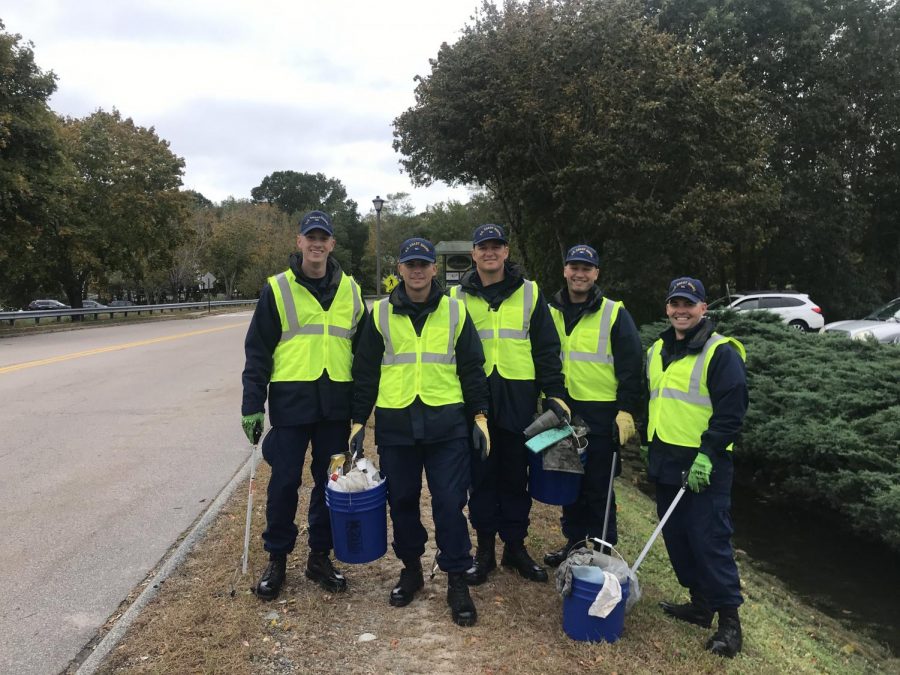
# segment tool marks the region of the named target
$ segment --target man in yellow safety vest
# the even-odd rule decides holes
[[[268,398],[271,428],[263,441],[262,456],[271,466],[266,509],[267,526],[262,536],[270,561],[255,589],[256,596],[267,601],[276,598],[285,580],[287,556],[294,548],[298,532],[295,522],[298,494],[307,446],[312,445],[311,471],[314,481],[309,508],[307,577],[331,592],[344,591],[347,582],[328,557],[333,544],[330,521],[324,497],[330,455],[345,446],[349,426],[352,391],[351,366],[358,327],[367,314],[358,284],[341,270],[340,265],[330,255],[336,245],[331,218],[325,212],[313,211],[302,217],[297,242],[299,252],[291,254],[289,270],[270,278],[262,291],[245,339],[246,360],[243,375],[242,426],[249,440],[255,445],[262,435],[265,403]]]
[[[582,418],[590,428],[585,460],[585,472],[577,501],[562,508],[561,526],[567,541],[563,547],[544,556],[544,563],[554,567],[559,566],[577,543],[587,537],[599,537],[605,532],[607,542],[617,544],[617,519],[614,493],[610,493],[608,522],[604,523],[613,472],[617,475],[621,470],[621,456],[616,452],[616,467],[612,466],[615,446],[625,444],[636,432],[633,414],[638,411],[642,395],[642,351],[639,334],[630,315],[621,302],[605,297],[596,284],[599,274],[599,256],[594,248],[584,243],[570,248],[566,255],[563,274],[566,284],[550,301],[550,311],[562,345],[562,359],[568,403],[574,413]]]
[[[505,545],[501,564],[514,570],[530,581],[547,582],[547,572],[530,557],[525,545],[532,499],[527,489],[528,451],[523,430],[532,422],[540,392],[546,395],[545,405],[555,411],[560,418],[569,419],[559,353],[560,343],[547,306],[535,282],[524,278],[521,268],[508,262],[509,248],[504,229],[496,224],[483,224],[473,232],[473,260],[476,268],[466,273],[450,294],[464,303],[478,331],[485,352],[485,368],[491,395],[491,434],[494,450],[486,460],[473,462],[473,483],[469,501],[470,520],[477,534],[477,550],[474,562],[466,577],[470,585],[481,585],[496,566],[495,539],[498,532]]]
[[[382,472],[386,477],[396,556],[404,563],[399,581],[389,595],[389,604],[398,608],[408,605],[424,584],[421,560],[427,539],[419,510],[423,468],[428,482],[435,528],[438,567],[448,574],[447,600],[456,625],[473,626],[478,616],[463,574],[472,565],[471,544],[463,510],[471,477],[471,441],[480,456],[490,455],[491,445],[487,419],[489,403],[482,348],[477,333],[463,303],[446,296],[436,280],[435,249],[426,239],[410,238],[401,245],[398,270],[402,280],[386,299],[376,301],[371,318],[364,326],[353,367],[354,391],[350,448],[355,451],[362,449],[365,423],[375,406],[375,437]]]
[[[697,279],[683,277],[672,280],[666,300],[666,312],[671,325],[648,350],[646,367],[649,398],[647,437],[649,442],[648,475],[656,484],[657,511],[661,519],[685,481],[689,488],[663,528],[664,542],[679,583],[690,591],[690,603],[660,603],[665,614],[709,629],[714,614],[718,613],[718,628],[705,647],[719,656],[734,657],[742,648],[742,630],[737,610],[743,601],[731,542],[732,528],[730,509],[733,472],[732,451],[749,403],[744,363],[746,351],[739,341],[715,333],[713,322],[705,316],[707,306],[704,285]]]

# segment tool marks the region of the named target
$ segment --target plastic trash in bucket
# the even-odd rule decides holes
[[[529,453],[529,492],[532,498],[543,503],[553,505],[567,505],[573,503],[577,500],[580,491],[582,475],[560,471],[544,471],[543,466],[543,459],[540,453]]]
[[[563,630],[573,640],[594,642],[605,641],[611,643],[616,642],[622,634],[624,626],[625,607],[630,587],[629,579],[621,582],[622,598],[610,614],[604,618],[589,615],[588,611],[603,586],[603,571],[599,567],[583,566],[572,567],[572,593],[563,599]]]
[[[387,480],[377,486],[361,492],[348,493],[340,492],[326,488],[326,504],[329,509],[335,557],[341,562],[354,564],[371,562],[383,556],[387,549],[387,523],[386,502]]]

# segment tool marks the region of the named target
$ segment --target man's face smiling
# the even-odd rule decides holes
[[[670,299],[666,305],[666,312],[671,324],[675,331],[676,335],[679,339],[684,337],[686,333],[699,324],[706,312],[707,308],[707,303],[703,302],[696,303],[686,298],[677,296]]]
[[[315,264],[325,262],[335,245],[335,239],[322,230],[315,229],[308,232],[306,235],[300,234],[297,241],[299,250],[302,254],[305,261]]]
[[[593,265],[587,263],[574,261],[564,265],[564,277],[566,281],[570,297],[584,297],[595,283],[599,275],[599,269]]]
[[[498,240],[488,240],[475,245],[473,249],[473,259],[479,272],[492,273],[503,269],[504,264],[508,257],[509,253],[509,249],[507,245]]]
[[[436,268],[435,264],[428,261],[414,259],[398,265],[398,270],[403,280],[408,292],[423,292],[431,287],[431,283],[436,274]]]

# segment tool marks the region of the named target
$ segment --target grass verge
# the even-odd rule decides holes
[[[258,470],[250,574],[239,576],[247,489],[239,489],[178,572],[169,579],[100,668],[102,673],[555,673],[587,670],[610,673],[855,673],[900,672],[900,662],[885,649],[839,624],[790,595],[778,580],[754,569],[744,555],[738,558],[746,602],[741,613],[745,636],[744,652],[732,662],[710,655],[702,647],[711,632],[664,618],[656,603],[664,599],[687,598],[673,576],[662,542],[657,542],[639,572],[643,598],[626,619],[624,636],[614,645],[570,641],[561,628],[562,602],[551,584],[533,584],[501,568],[485,584],[471,590],[480,615],[476,626],[462,629],[452,624],[446,602],[446,576],[439,573],[407,608],[391,608],[386,601],[401,567],[391,553],[368,565],[341,565],[351,586],[345,594],[330,595],[305,579],[306,539],[304,529],[288,562],[288,581],[278,600],[263,604],[248,591],[267,562],[258,537],[264,527],[268,468],[263,462]],[[617,483],[621,553],[632,563],[656,524],[654,506],[627,475]],[[561,543],[558,508],[534,503],[528,547],[536,559]],[[427,491],[422,500],[423,519],[432,536],[425,560],[429,566],[435,552]],[[304,523],[311,479],[306,470],[297,524]],[[358,641],[364,632],[376,636],[371,642]]]

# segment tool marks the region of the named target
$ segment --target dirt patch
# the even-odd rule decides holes
[[[756,572],[741,560],[747,602],[741,612],[746,635],[744,653],[735,661],[724,661],[705,652],[702,647],[711,632],[665,619],[657,607],[658,600],[684,597],[673,576],[660,541],[640,571],[644,597],[627,619],[624,637],[613,645],[570,641],[561,627],[562,602],[552,584],[532,584],[501,568],[484,585],[471,589],[480,616],[475,627],[461,628],[452,623],[446,601],[446,575],[438,572],[412,604],[402,609],[389,606],[388,597],[402,567],[390,551],[380,560],[364,565],[341,565],[350,586],[345,594],[331,595],[304,578],[307,551],[305,530],[301,530],[297,548],[289,558],[287,584],[278,600],[263,604],[249,590],[267,562],[259,538],[263,525],[268,466],[260,465],[254,515],[250,575],[239,575],[247,488],[240,488],[184,565],[166,583],[101,667],[103,673],[424,673],[557,673],[577,671],[694,673],[703,672],[876,672],[898,667],[884,651],[788,596],[776,580]],[[619,489],[621,547],[629,561],[638,553],[655,523],[652,503],[625,480]],[[561,543],[557,508],[534,503],[529,548],[536,559]],[[297,523],[305,523],[311,478],[305,474]],[[422,500],[423,521],[433,535],[427,490]],[[429,569],[434,557],[433,536],[422,563]],[[372,641],[359,642],[366,632],[376,637]]]

